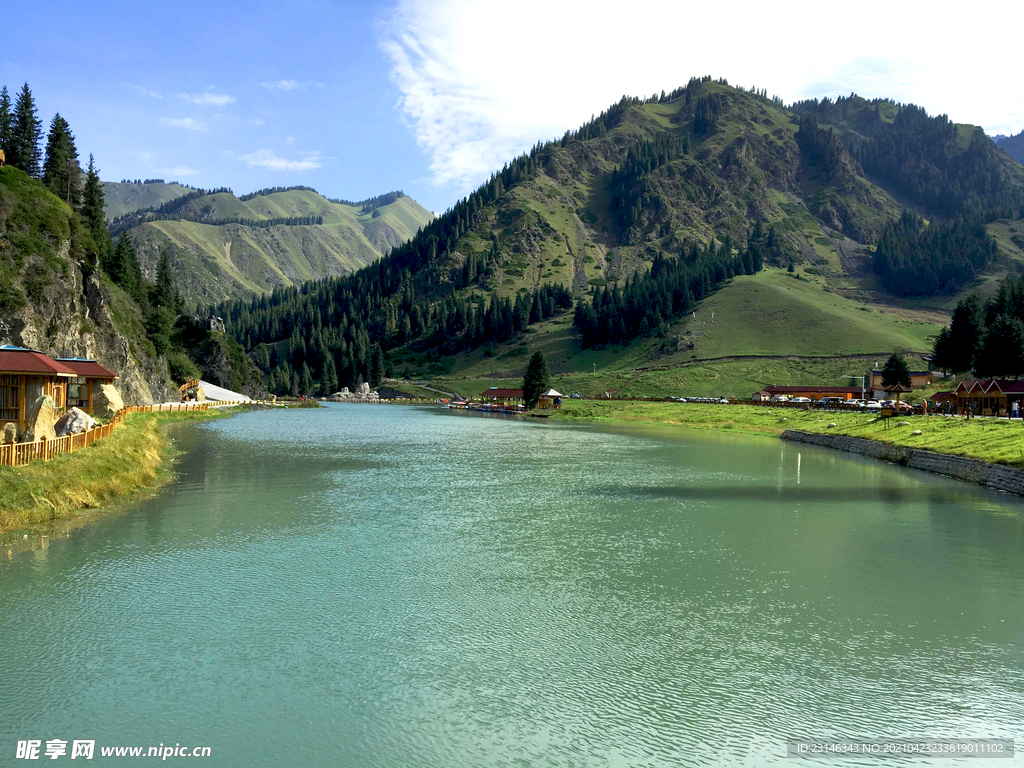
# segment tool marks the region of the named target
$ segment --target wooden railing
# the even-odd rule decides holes
[[[23,466],[34,460],[49,460],[57,456],[87,447],[100,439],[111,436],[126,415],[134,413],[156,413],[205,412],[212,406],[227,406],[248,404],[257,405],[272,405],[270,400],[259,401],[240,401],[167,404],[140,406],[126,406],[106,423],[82,433],[69,435],[51,440],[44,440],[28,443],[0,445],[0,466]]]

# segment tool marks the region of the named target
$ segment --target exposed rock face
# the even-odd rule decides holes
[[[27,415],[26,428],[20,437],[19,443],[34,442],[44,439],[51,440],[57,437],[54,428],[54,401],[49,395],[41,395],[35,402]]]
[[[79,434],[89,430],[97,426],[97,422],[90,416],[76,407],[73,407],[59,419],[53,427],[57,437],[63,437],[70,434]]]
[[[350,392],[347,387],[342,388],[339,392],[334,393],[327,397],[325,400],[339,402],[379,402],[379,392],[371,391],[368,383],[361,383],[357,387],[355,392]]]
[[[169,399],[171,390],[166,362],[163,358],[155,360],[142,348],[143,340],[130,340],[114,324],[110,289],[101,282],[98,272],[84,268],[69,256],[69,243],[63,242],[56,253],[68,267],[63,276],[42,289],[34,299],[21,308],[9,314],[0,314],[0,344],[9,344],[36,349],[55,357],[81,357],[95,360],[120,375],[119,384],[126,401],[132,404],[149,404]]]
[[[124,403],[120,395],[113,385],[108,384],[104,384],[94,393],[93,400],[93,409],[95,414],[103,418],[111,418],[124,407]]]
[[[16,424],[12,422],[8,422],[4,426],[2,434],[0,437],[0,444],[6,445],[15,443],[17,440],[17,428]]]

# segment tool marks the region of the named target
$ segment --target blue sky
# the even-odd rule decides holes
[[[777,4],[736,0],[726,23],[717,5],[686,0],[635,0],[627,6],[605,0],[517,0],[516,4],[477,0],[390,0],[386,2],[185,2],[172,3],[18,2],[4,6],[0,80],[13,92],[28,80],[45,124],[59,110],[75,131],[80,154],[94,153],[105,179],[162,177],[204,187],[231,186],[237,194],[268,186],[306,184],[329,196],[356,200],[400,188],[437,213],[484,181],[491,172],[535,142],[561,135],[626,94],[645,95],[684,84],[693,75],[725,76],[734,84],[763,88],[787,100],[854,92],[911,102],[998,134],[1024,130],[1024,93],[1018,86],[1018,30],[1024,27],[1024,3],[992,2],[980,13],[951,17],[929,2],[863,0],[856,8],[801,0]]]

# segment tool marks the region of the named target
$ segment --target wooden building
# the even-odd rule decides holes
[[[16,423],[19,431],[25,430],[27,417],[32,406],[41,395],[48,395],[53,399],[56,412],[61,414],[67,406],[67,388],[69,381],[75,378],[76,374],[64,365],[38,351],[12,346],[0,346],[0,427],[9,422]]]
[[[517,389],[492,387],[480,393],[479,397],[481,401],[494,403],[511,404],[521,402],[523,398],[523,389]]]
[[[872,370],[869,372],[870,380],[869,393],[872,398],[879,399],[885,397],[887,391],[882,382],[882,370]],[[926,387],[933,383],[937,377],[932,371],[910,371],[911,387],[915,389]]]
[[[862,397],[862,387],[836,387],[805,385],[793,386],[784,386],[772,385],[766,387],[756,395],[762,395],[767,394],[769,398],[784,396],[790,399],[798,397],[805,397],[816,401],[826,397],[840,397],[846,400]]]
[[[978,416],[1006,415],[1014,402],[1021,404],[1024,399],[1024,380],[1004,379],[991,379],[981,380],[965,379],[960,381],[952,393],[957,413],[965,413],[969,411]]]
[[[539,395],[537,406],[540,409],[553,408],[558,409],[561,404],[561,399],[563,395],[552,388],[545,392]]]
[[[77,407],[88,414],[93,416],[93,395],[104,384],[113,384],[114,380],[120,378],[116,374],[93,360],[78,358],[57,358],[56,362],[62,364],[74,373],[75,378],[68,381],[67,402],[67,407]]]

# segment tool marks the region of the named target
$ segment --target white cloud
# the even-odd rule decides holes
[[[252,124],[258,126],[262,126],[265,124],[265,120],[262,118],[257,118],[252,120]]]
[[[1014,83],[1019,68],[1017,32],[1024,23],[1024,4],[1001,4],[996,25],[991,14],[959,14],[955,18],[934,12],[935,4],[914,0],[898,3],[867,0],[852,11],[849,6],[800,0],[782,5],[744,0],[731,4],[725,20],[720,5],[660,0],[636,0],[625,13],[621,4],[606,0],[520,1],[511,12],[507,4],[470,0],[400,0],[381,46],[392,61],[391,75],[401,94],[398,107],[431,159],[433,182],[467,191],[516,154],[578,126],[626,94],[642,96],[684,85],[691,76],[725,77],[732,83],[763,88],[787,100],[858,93],[920,104],[933,113],[948,113],[955,121],[981,124],[991,133],[1014,133],[1024,128],[1024,94]]]
[[[232,96],[225,94],[219,94],[211,92],[204,92],[206,93],[194,94],[180,93],[176,94],[177,97],[198,105],[222,107],[236,101]]]
[[[284,141],[285,145],[286,145],[290,146],[295,144],[295,137],[293,136],[287,136]]]
[[[307,155],[304,159],[291,160],[277,157],[272,149],[261,149],[241,157],[251,167],[262,167],[270,170],[285,171],[304,171],[322,167],[321,157],[316,153]]]
[[[156,99],[163,99],[162,94],[156,91],[152,90],[140,85],[128,85],[132,90],[141,95]]]
[[[170,126],[200,132],[207,132],[208,128],[206,124],[189,117],[184,118],[162,118],[162,122]]]
[[[260,85],[268,90],[293,91],[304,91],[311,87],[315,87],[320,88],[324,87],[324,83],[312,81],[302,82],[294,80],[280,80],[273,82],[261,82]]]
[[[161,168],[155,169],[155,172],[165,175],[167,177],[181,177],[194,176],[200,174],[200,171],[186,166],[177,166],[170,168]]]
[[[146,150],[132,150],[131,154],[135,155],[143,164],[152,165],[159,156],[158,152]]]

